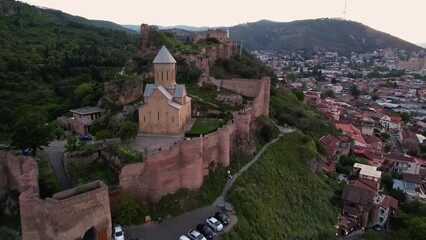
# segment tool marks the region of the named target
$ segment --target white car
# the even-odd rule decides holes
[[[180,236],[179,240],[192,240],[187,237],[188,236],[183,235],[181,236]]]
[[[124,238],[124,234],[122,230],[122,227],[119,225],[115,225],[114,228],[114,240],[122,240],[126,239]]]
[[[195,230],[192,230],[188,231],[188,237],[193,240],[206,240],[206,239],[202,234]]]
[[[223,230],[223,226],[222,223],[215,218],[213,217],[211,217],[206,220],[206,224],[215,231],[218,232],[222,231]]]

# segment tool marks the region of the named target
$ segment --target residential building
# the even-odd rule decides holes
[[[58,125],[75,134],[86,135],[90,132],[90,127],[95,120],[101,116],[104,110],[98,107],[85,107],[81,108],[68,110],[74,115],[71,118],[67,117],[58,117],[57,119]]]

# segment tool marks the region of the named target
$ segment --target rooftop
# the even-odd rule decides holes
[[[381,178],[381,171],[377,171],[377,167],[363,164],[357,163],[355,163],[354,166],[354,168],[358,168],[361,169],[360,174],[362,175],[369,176],[377,178]]]
[[[75,113],[81,115],[86,115],[96,113],[100,113],[104,111],[104,110],[98,107],[85,107],[81,108],[68,110],[73,113]]]
[[[176,61],[165,46],[163,44],[162,48],[161,48],[153,61],[154,64],[161,64],[176,63]]]

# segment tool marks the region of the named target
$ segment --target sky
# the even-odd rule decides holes
[[[229,26],[266,19],[281,22],[307,19],[344,17],[349,20],[360,22],[373,28],[390,34],[413,43],[426,43],[426,0],[346,0],[346,15],[343,14],[345,7],[345,0],[264,0],[260,1],[254,0],[216,0],[212,1],[192,0],[175,0],[171,1],[147,0],[122,0],[118,1],[98,0],[21,0],[33,5],[56,9],[74,15],[78,15],[90,19],[106,20],[121,24],[130,24],[139,25],[144,22],[151,25],[170,26],[178,25],[201,26]]]

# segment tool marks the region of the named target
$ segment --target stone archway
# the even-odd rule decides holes
[[[81,239],[82,240],[98,240],[98,231],[94,228],[96,227],[91,227],[91,228],[87,230]]]

